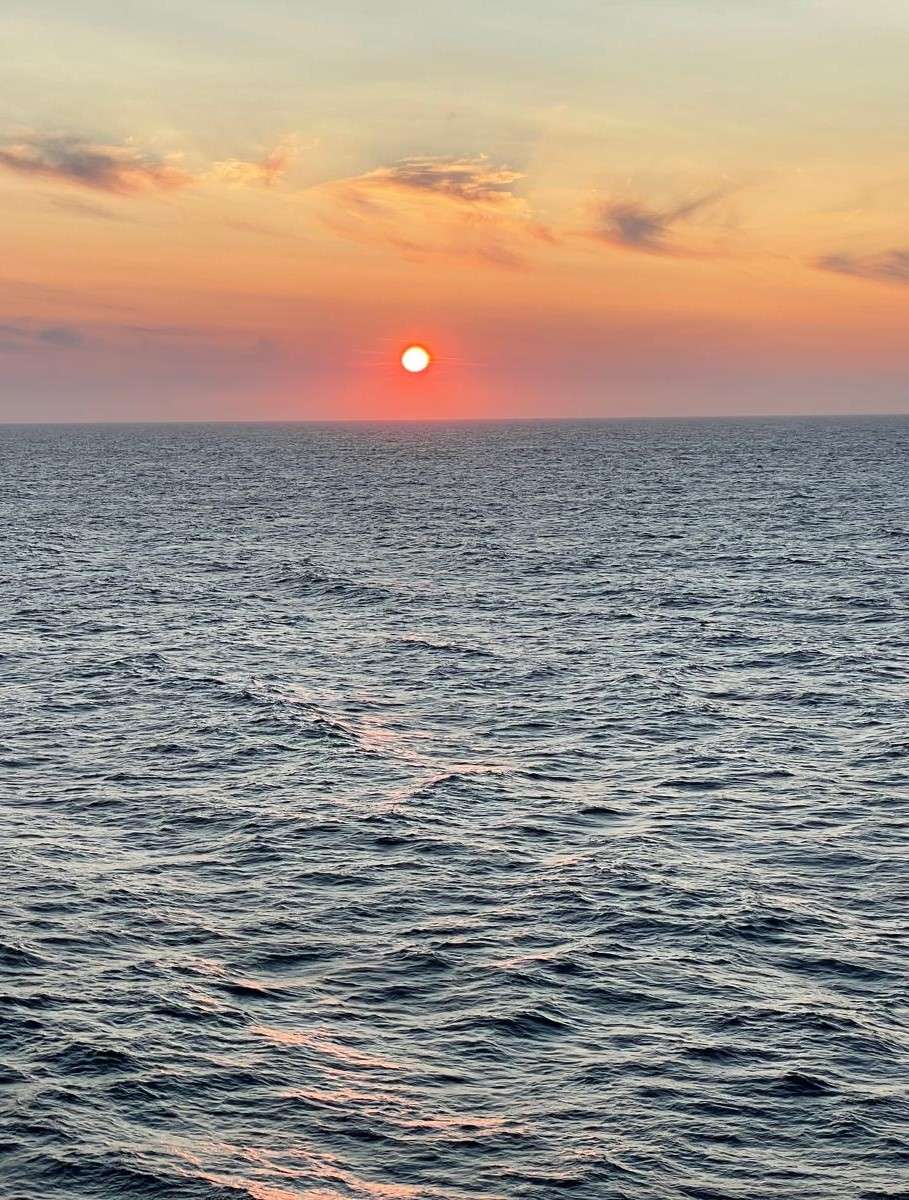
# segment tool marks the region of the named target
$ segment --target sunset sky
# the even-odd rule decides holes
[[[909,411],[909,4],[904,0],[570,0],[377,2],[280,0],[4,0],[0,172],[0,420],[85,420],[577,416]],[[426,375],[407,376],[396,359],[409,340],[427,344],[437,359]]]

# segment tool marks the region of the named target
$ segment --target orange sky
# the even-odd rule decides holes
[[[909,411],[907,174],[901,131],[906,102],[909,8],[889,1],[754,6],[692,0],[669,4],[566,4],[478,5],[339,3],[330,13],[311,3],[196,0],[181,5],[12,0],[0,18],[10,116],[0,134],[0,202],[5,240],[0,275],[0,420],[255,419]],[[430,345],[438,358],[426,376],[407,377],[396,361],[410,339]]]

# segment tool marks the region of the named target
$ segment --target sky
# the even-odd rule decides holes
[[[909,3],[898,0],[464,0],[332,0],[4,0],[0,14],[0,421],[395,419],[909,412]],[[411,340],[429,346],[435,362],[423,376],[407,376],[397,359]]]

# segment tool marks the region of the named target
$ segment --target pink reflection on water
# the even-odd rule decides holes
[[[438,1131],[463,1136],[489,1136],[500,1132],[525,1133],[527,1127],[502,1116],[475,1114],[444,1113],[424,1115],[410,1097],[404,1094],[385,1091],[368,1091],[340,1086],[332,1089],[300,1088],[289,1089],[282,1094],[287,1098],[331,1106],[356,1108],[363,1116],[373,1116],[401,1128],[416,1130]]]
[[[422,1129],[456,1133],[472,1136],[488,1136],[505,1130],[515,1133],[526,1132],[526,1126],[510,1122],[507,1118],[492,1116],[457,1114],[440,1114],[436,1116],[406,1118],[402,1117],[389,1117],[397,1126],[417,1130]]]
[[[306,1047],[355,1067],[367,1069],[403,1070],[403,1064],[346,1046],[327,1037],[322,1030],[308,1031],[290,1030],[259,1026],[250,1026],[250,1032],[282,1046]]]
[[[253,1200],[467,1200],[463,1192],[411,1183],[382,1183],[364,1178],[345,1168],[335,1154],[325,1151],[317,1154],[303,1146],[292,1146],[280,1151],[258,1146],[234,1146],[226,1142],[211,1142],[194,1150],[178,1145],[169,1146],[172,1152],[195,1169],[184,1174],[215,1186],[246,1193]],[[211,1169],[210,1159],[228,1159],[247,1164],[263,1174],[279,1178],[281,1184],[250,1177],[227,1169]],[[471,1192],[470,1200],[504,1200],[501,1196]],[[294,1180],[293,1187],[284,1187],[284,1180]]]
[[[542,949],[530,950],[523,954],[511,955],[495,961],[489,964],[492,968],[504,970],[512,970],[547,962],[557,961],[562,959],[571,948],[564,946]]]
[[[408,1103],[406,1098],[393,1093],[380,1091],[368,1092],[342,1087],[330,1090],[294,1088],[283,1093],[286,1098],[304,1100],[319,1104],[342,1106],[360,1106],[366,1109],[380,1105],[404,1105]]]
[[[187,956],[182,962],[186,969],[195,973],[215,978],[223,978],[227,973],[227,968],[225,964],[217,960],[198,956]]]
[[[316,1187],[303,1184],[289,1188],[269,1182],[249,1178],[243,1174],[212,1170],[206,1167],[200,1154],[177,1146],[172,1147],[173,1152],[197,1169],[186,1174],[216,1186],[244,1192],[253,1200],[459,1200],[464,1194],[429,1186],[380,1182],[366,1179],[343,1167],[335,1156],[328,1153],[316,1155],[304,1147],[294,1147],[281,1153],[263,1148],[252,1147],[242,1148],[220,1143],[201,1148],[212,1156],[239,1159],[280,1178],[316,1180]],[[295,1160],[300,1166],[288,1166],[275,1160],[279,1158]],[[502,1200],[488,1195],[474,1196],[472,1200]]]

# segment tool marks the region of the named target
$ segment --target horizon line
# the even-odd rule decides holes
[[[613,422],[637,422],[720,421],[741,422],[757,420],[794,420],[825,419],[848,420],[909,418],[909,409],[897,411],[839,412],[818,411],[798,412],[757,412],[726,414],[660,414],[573,416],[455,417],[385,417],[369,418],[347,417],[320,418],[312,417],[244,419],[217,418],[129,419],[62,419],[29,421],[0,419],[0,428],[82,427],[201,426],[248,426],[331,425],[455,425],[558,424],[591,424]]]

